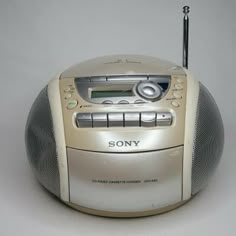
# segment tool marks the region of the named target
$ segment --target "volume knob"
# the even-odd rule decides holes
[[[159,85],[154,83],[150,81],[148,82],[141,82],[137,84],[136,89],[137,94],[143,98],[150,101],[155,101],[161,98],[162,94],[162,89]]]

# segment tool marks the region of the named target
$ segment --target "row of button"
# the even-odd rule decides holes
[[[120,112],[117,112],[113,113],[78,113],[76,116],[76,123],[78,127],[95,127],[93,128],[100,127],[144,127],[165,126],[170,126],[172,122],[172,114],[169,112],[140,112],[142,113],[136,112],[126,112],[124,113]]]
[[[132,104],[132,102],[125,100],[121,100],[116,103],[114,104],[130,104],[131,103]],[[133,103],[136,104],[141,104],[146,102],[140,99],[137,100],[136,99]],[[105,104],[113,104],[113,101],[110,100],[106,100],[101,103]]]
[[[71,99],[75,92],[75,87],[72,85],[68,85],[68,86],[64,88],[64,99],[66,100],[70,99],[67,103],[67,109],[70,109],[68,110],[75,108],[77,106],[78,102],[77,100],[73,99]]]
[[[172,106],[178,108],[180,105],[179,101],[177,100],[181,99],[182,99],[182,93],[184,80],[180,78],[179,78],[175,81],[178,82],[174,85],[173,94],[172,94],[174,99],[178,99],[176,100],[173,100],[171,103]]]

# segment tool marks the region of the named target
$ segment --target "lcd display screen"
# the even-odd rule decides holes
[[[91,98],[99,98],[116,97],[126,97],[133,96],[133,94],[132,90],[116,90],[98,91],[95,90],[91,92]]]

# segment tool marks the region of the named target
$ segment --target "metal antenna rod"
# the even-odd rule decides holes
[[[184,6],[183,9],[184,16],[183,21],[183,67],[188,68],[188,49],[189,33],[189,19],[188,14],[190,11],[190,7],[188,6]]]

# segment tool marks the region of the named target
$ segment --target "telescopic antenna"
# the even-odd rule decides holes
[[[187,70],[188,68],[188,47],[189,31],[189,19],[188,14],[190,11],[190,7],[188,6],[184,6],[183,9],[184,16],[183,21],[183,68],[184,66]]]

